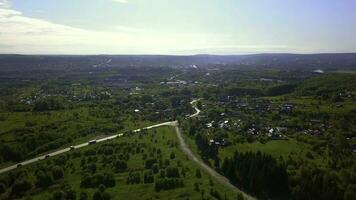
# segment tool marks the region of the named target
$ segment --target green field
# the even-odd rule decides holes
[[[114,187],[109,187],[105,190],[111,197],[111,199],[194,199],[198,199],[203,196],[213,198],[209,193],[211,189],[218,191],[220,195],[230,197],[237,195],[211,178],[201,169],[202,178],[196,178],[196,170],[199,168],[185,156],[180,149],[174,128],[161,128],[143,133],[140,137],[139,134],[116,139],[103,144],[93,145],[80,150],[75,150],[66,155],[51,158],[46,161],[42,161],[36,164],[16,170],[13,174],[23,173],[24,178],[29,179],[36,188],[23,194],[23,198],[12,196],[12,198],[29,199],[37,199],[42,200],[51,198],[56,191],[67,190],[64,188],[70,188],[79,196],[81,192],[85,192],[90,198],[97,189],[85,189],[80,187],[80,184],[86,174],[81,166],[82,159],[99,159],[95,162],[96,168],[96,173],[102,173],[107,172],[113,175],[116,183]],[[161,153],[160,155],[163,162],[169,162],[170,167],[174,167],[178,168],[180,173],[179,177],[184,183],[183,187],[159,192],[155,191],[154,183],[146,184],[142,183],[143,173],[151,170],[145,168],[145,160],[142,155],[147,153],[147,158],[155,158],[158,156],[153,149],[160,149]],[[35,169],[51,169],[57,165],[64,169],[64,177],[50,184],[47,189],[37,188],[34,183],[36,180]],[[120,172],[113,170],[113,161],[131,146],[139,148],[126,153],[130,157],[127,161],[127,169]],[[127,184],[127,178],[130,172],[140,173],[141,182],[137,184]],[[86,152],[93,151],[97,152],[109,146],[115,148],[114,153],[110,152],[106,154],[97,153],[91,156],[85,156]],[[162,163],[158,170],[163,170],[169,166]],[[153,176],[155,180],[159,178],[159,172]],[[64,163],[59,164],[59,160],[65,159]],[[8,189],[7,194],[11,194],[11,189]],[[3,174],[0,178],[7,178]],[[174,158],[170,157],[173,152]],[[76,155],[81,152],[80,156]],[[184,170],[184,175],[181,174]]]

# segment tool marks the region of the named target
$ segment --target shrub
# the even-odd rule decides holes
[[[12,187],[11,194],[15,196],[20,196],[32,188],[32,183],[27,180],[17,180]]]

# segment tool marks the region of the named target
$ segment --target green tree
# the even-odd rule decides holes
[[[20,179],[22,180],[16,180],[13,186],[12,187],[11,194],[14,196],[20,196],[32,188],[32,185],[30,181],[28,180]]]
[[[79,200],[88,200],[89,199],[88,195],[85,191],[81,191],[79,198]]]
[[[196,169],[196,177],[200,179],[202,177],[200,169]]]
[[[6,191],[6,187],[5,184],[0,182],[0,194],[4,193]]]
[[[52,195],[52,200],[64,200],[65,198],[65,193],[62,191],[55,191]]]
[[[55,166],[52,170],[52,175],[55,180],[59,180],[59,179],[63,178],[64,173],[62,168],[58,166]]]
[[[355,200],[356,198],[356,185],[349,185],[346,190],[344,194],[344,200]]]
[[[239,192],[238,194],[237,192],[237,200],[244,200],[244,198],[243,194]]]
[[[54,181],[52,175],[49,174],[45,172],[41,171],[39,171],[36,176],[36,186],[39,187],[43,188],[47,188],[54,183]]]

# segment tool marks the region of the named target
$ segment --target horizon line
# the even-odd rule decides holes
[[[285,53],[287,52],[279,53],[257,53],[227,54],[109,54],[64,54],[54,54],[56,53],[50,54],[46,54],[36,53],[32,54],[22,53],[0,53],[0,56],[8,55],[9,56],[13,55],[22,56],[174,56],[178,57],[191,56],[238,56],[259,55],[333,55],[340,54],[338,55],[345,54],[356,54],[356,50],[355,52],[335,52],[305,53]]]

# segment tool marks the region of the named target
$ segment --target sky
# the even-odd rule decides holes
[[[198,54],[239,54],[262,53],[335,53],[356,52],[356,0],[0,0],[0,53],[33,54],[173,54],[177,55]]]

